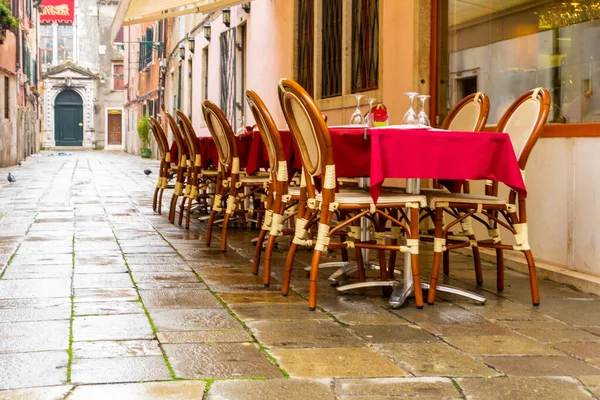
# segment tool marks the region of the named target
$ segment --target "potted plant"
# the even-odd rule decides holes
[[[137,127],[138,134],[140,139],[141,149],[141,156],[144,158],[150,158],[151,156],[150,143],[151,139],[150,134],[150,125],[148,116],[144,115],[139,121]]]
[[[6,37],[6,30],[12,28],[16,28],[19,26],[18,19],[13,16],[10,10],[6,4],[6,0],[1,0],[0,3],[0,45]]]

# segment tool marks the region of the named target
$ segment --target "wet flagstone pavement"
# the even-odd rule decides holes
[[[157,175],[144,176],[145,167],[157,172],[157,162],[123,154],[106,152],[75,152],[72,156],[31,158],[20,168],[0,169],[3,178],[10,169],[17,178],[17,184],[0,181],[0,399],[346,399],[350,400],[413,397],[421,399],[587,399],[600,397],[600,298],[548,282],[540,282],[541,307],[530,306],[527,276],[506,271],[506,291],[500,296],[494,290],[494,268],[486,264],[484,288],[475,287],[469,258],[453,254],[450,284],[482,293],[489,299],[485,307],[451,296],[442,296],[436,305],[417,310],[412,302],[400,309],[390,311],[378,288],[340,295],[323,279],[320,285],[318,312],[307,311],[308,280],[304,271],[311,254],[303,250],[299,255],[293,279],[293,291],[288,298],[279,295],[281,270],[288,248],[283,242],[276,251],[272,284],[268,289],[250,272],[253,253],[250,241],[258,232],[232,228],[228,253],[218,252],[218,237],[211,249],[204,246],[205,224],[195,221],[189,231],[169,223],[166,215],[155,215],[150,202]],[[425,277],[432,257],[425,251],[421,263]]]

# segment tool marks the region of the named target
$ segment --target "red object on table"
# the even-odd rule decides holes
[[[429,179],[474,180],[489,179],[504,183],[526,198],[527,192],[509,135],[504,133],[484,132],[465,132],[419,129],[401,129],[390,127],[388,128],[368,128],[366,140],[364,129],[330,129],[332,139],[337,176],[346,176],[347,171],[351,171],[351,176],[370,176],[371,194],[374,200],[378,199],[385,178],[418,178]],[[365,159],[370,164],[368,169],[364,165]]]

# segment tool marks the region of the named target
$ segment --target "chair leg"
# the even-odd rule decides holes
[[[427,302],[428,304],[433,305],[435,301],[436,290],[439,277],[440,267],[441,262],[443,249],[437,247],[434,242],[434,252],[433,263],[430,281],[430,285]],[[440,208],[436,208],[435,213],[435,217],[434,221],[435,225],[435,232],[434,239],[443,239],[442,222],[443,210]]]
[[[164,187],[163,189],[162,187],[159,193],[158,206],[158,214],[161,214],[162,210],[162,204],[164,191]]]
[[[385,250],[379,249],[378,252],[380,271],[381,280],[386,281],[390,279],[389,272],[388,273],[386,258],[385,254]],[[387,297],[391,295],[393,288],[388,286],[382,286],[382,292],[383,296]]]
[[[449,276],[450,258],[450,253],[447,249],[443,254],[443,273],[445,276]]]
[[[411,254],[411,264],[413,279],[414,287],[413,289],[415,297],[416,307],[419,308],[423,308],[423,296],[420,276],[419,259],[419,253],[415,254]],[[411,218],[411,233],[410,238],[418,240],[419,238],[419,208],[413,208]]]
[[[183,220],[185,209],[185,205],[188,199],[188,197],[186,196],[184,196],[180,205],[180,212],[179,214],[178,225],[182,226],[181,225],[183,224]]]
[[[503,249],[496,249],[497,271],[497,290],[501,293],[504,289],[504,256]]]
[[[209,219],[207,223],[207,228],[206,245],[209,246],[211,245],[212,233],[213,226],[215,217],[218,211],[212,210]]]
[[[160,189],[161,188],[157,185],[154,192],[153,199],[153,211],[157,212],[157,206],[158,194]]]
[[[270,285],[271,273],[271,258],[274,246],[277,236],[271,235],[268,240],[267,247],[265,254],[264,273],[264,284],[266,288]]]
[[[533,306],[538,306],[540,303],[539,290],[537,277],[534,259],[531,250],[524,251],[527,262],[529,270],[532,301]]]
[[[223,221],[222,234],[221,252],[226,252],[227,250],[227,239],[228,227],[230,216],[232,214],[226,213]]]
[[[311,265],[310,277],[309,290],[309,311],[315,311],[316,309],[317,298],[319,265],[322,252],[321,250],[314,250]]]
[[[290,247],[286,261],[284,273],[284,277],[282,285],[282,296],[288,296],[291,279],[292,270],[296,252],[298,247],[297,243],[292,243]]]
[[[356,261],[357,265],[358,278],[360,283],[366,282],[366,277],[363,258],[362,251],[360,248],[355,248]]]
[[[267,233],[267,231],[263,229],[261,229],[259,233],[258,239],[256,244],[255,253],[253,264],[253,267],[252,274],[257,275],[259,271],[261,254],[262,252],[262,246]]]
[[[390,251],[390,257],[388,261],[388,271],[389,277],[390,279],[394,279],[395,271],[395,266],[397,253],[395,250],[391,250],[393,251]],[[391,245],[393,246],[397,246],[398,244],[398,239],[394,238],[392,239],[391,240]]]
[[[173,194],[171,201],[169,215],[169,221],[174,224],[175,218],[177,201],[179,196],[177,194]]]
[[[186,223],[185,228],[189,230],[190,224],[191,214],[191,210],[193,202],[193,200],[191,197],[188,202],[186,217]]]
[[[473,246],[472,249],[474,266],[476,278],[476,282],[478,286],[482,286],[483,284],[483,277],[481,263],[479,248],[477,246]],[[475,235],[469,235],[469,240],[473,241],[472,242],[472,243],[476,243],[476,239]]]

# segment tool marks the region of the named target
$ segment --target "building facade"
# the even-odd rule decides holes
[[[31,0],[15,0],[4,5],[16,19],[17,23],[11,28],[0,28],[0,94],[0,108],[2,112],[0,116],[0,167],[13,165],[39,150],[40,144],[38,133],[40,129],[39,115],[40,109],[38,100],[39,92],[38,35],[38,23],[39,3]]]
[[[179,109],[191,116],[196,133],[203,136],[209,135],[202,117],[201,101],[209,98],[224,110],[235,130],[254,123],[243,99],[243,91],[248,87],[260,94],[279,127],[285,127],[277,96],[277,82],[284,77],[294,78],[310,91],[331,126],[348,124],[357,104],[356,95],[373,98],[387,106],[391,124],[399,124],[410,103],[404,92],[415,91],[433,96],[425,106],[433,124],[439,125],[453,106],[464,97],[477,91],[488,93],[491,103],[488,129],[492,129],[509,104],[525,91],[540,86],[546,87],[552,94],[552,109],[548,123],[529,160],[526,175],[530,240],[537,260],[553,266],[557,270],[600,276],[600,238],[597,228],[600,224],[599,161],[596,155],[600,150],[599,77],[597,39],[600,26],[600,1],[590,0],[575,2],[524,0],[256,0],[248,2],[220,1],[230,9],[177,16],[166,20],[165,56],[154,61],[160,66],[158,82],[139,93],[159,89],[159,114]],[[139,146],[136,136],[131,135],[126,150],[136,153]],[[128,126],[133,129],[143,107],[139,105]],[[132,79],[128,90],[135,94],[139,89]],[[484,192],[475,181],[471,186],[473,191]],[[513,238],[505,232],[503,242],[512,243]],[[366,103],[363,98],[362,109],[366,112]],[[182,12],[178,9],[163,12]]]
[[[44,114],[43,147],[50,148],[63,146],[102,149],[122,149],[125,141],[123,126],[122,80],[123,56],[122,49],[112,45],[109,28],[119,1],[107,0],[43,0],[40,35],[42,66],[44,82]]]

